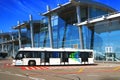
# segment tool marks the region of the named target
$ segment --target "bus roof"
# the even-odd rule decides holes
[[[85,52],[90,51],[92,52],[94,50],[88,49],[81,49],[69,48],[57,48],[59,49],[55,48],[41,48],[43,47],[37,48],[26,47],[24,48],[20,48],[19,51],[65,51],[69,52],[74,51],[82,51],[84,52],[87,51]]]

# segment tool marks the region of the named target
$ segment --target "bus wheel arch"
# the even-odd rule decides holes
[[[36,65],[36,61],[34,60],[29,60],[28,65],[31,66],[35,66]]]

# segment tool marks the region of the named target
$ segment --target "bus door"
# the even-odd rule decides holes
[[[45,61],[45,52],[41,52],[41,65],[44,65]]]
[[[49,60],[50,54],[51,53],[47,52],[45,54],[45,62],[44,60],[45,64],[49,63]]]
[[[47,65],[45,64],[49,63],[49,53],[45,52],[41,52],[41,64],[43,65]]]
[[[60,52],[56,51],[52,51],[51,53],[50,51],[50,65],[60,65],[61,60],[60,57]]]
[[[66,52],[61,52],[61,63],[66,64],[64,63],[68,63],[68,53]]]
[[[85,65],[85,62],[88,62],[89,54],[88,52],[81,52],[80,54],[81,60]]]

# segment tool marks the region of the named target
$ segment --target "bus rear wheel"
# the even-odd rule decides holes
[[[35,66],[36,64],[37,63],[33,60],[30,60],[28,64],[30,66]]]

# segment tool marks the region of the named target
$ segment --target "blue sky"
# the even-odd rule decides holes
[[[0,30],[4,31],[2,32],[7,32],[12,31],[12,28],[11,30],[12,26],[18,25],[17,24],[18,19],[21,23],[24,21],[29,20],[29,14],[32,14],[33,15],[33,19],[36,20],[37,18],[37,20],[41,18],[39,15],[39,13],[42,13],[46,11],[46,5],[50,5],[51,9],[52,8],[56,7],[58,3],[61,3],[62,4],[70,0],[0,0]],[[120,7],[119,6],[120,0],[95,0],[97,1],[108,5],[118,10],[119,11],[120,11]]]

